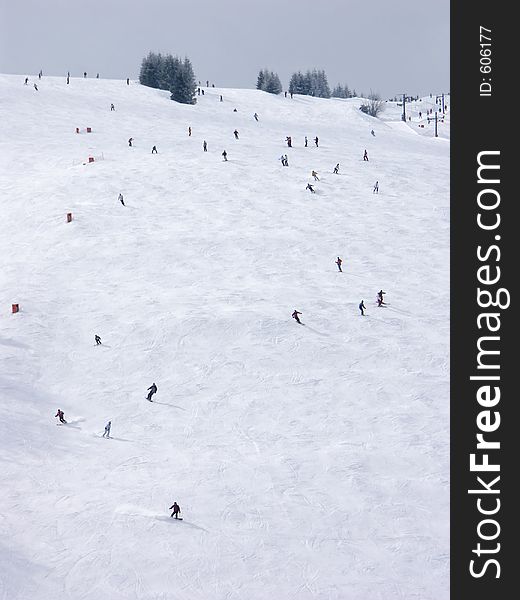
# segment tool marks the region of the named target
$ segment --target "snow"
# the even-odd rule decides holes
[[[422,129],[417,112],[435,104],[435,98],[420,99],[409,123],[400,122],[401,107],[388,102],[380,121],[358,111],[361,101],[275,96],[254,90],[206,88],[195,106],[177,105],[163,92],[116,80],[42,77],[23,85],[24,76],[0,75],[2,218],[0,222],[0,441],[3,474],[0,491],[0,597],[12,600],[233,600],[392,600],[446,600],[449,593],[449,111],[435,139],[432,124]],[[314,168],[320,176],[314,195],[305,190]],[[182,523],[169,518],[174,499],[181,506]],[[55,426],[57,408],[62,408],[69,425]],[[159,387],[152,404],[144,399],[153,381]],[[385,290],[387,307],[376,307],[377,290]],[[107,420],[112,420],[111,440],[101,438]],[[302,312],[302,327],[290,317],[295,308]],[[368,308],[363,318],[357,308],[362,298]],[[281,166],[280,155],[288,154],[289,168]],[[341,274],[334,263],[339,255],[344,260]],[[20,303],[20,313],[11,314],[11,303]]]

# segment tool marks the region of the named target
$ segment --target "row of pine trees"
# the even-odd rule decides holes
[[[196,81],[191,62],[187,57],[183,59],[173,55],[150,52],[142,61],[139,77],[139,82],[143,85],[150,87],[170,91],[171,99],[181,103],[190,104],[195,104]],[[349,98],[357,96],[356,91],[351,91],[347,85],[337,85],[331,92],[325,70],[308,70],[304,73],[299,71],[292,74],[289,85],[289,93],[314,96],[321,98]],[[275,73],[266,69],[261,69],[258,75],[256,88],[274,94],[280,94],[283,89],[279,76]]]
[[[139,77],[139,82],[143,85],[150,87],[164,90],[168,90],[171,94],[171,99],[180,103],[189,104],[195,104],[196,80],[190,60],[186,56],[183,60],[176,56],[175,57],[170,54],[165,55],[150,52],[142,61]]]

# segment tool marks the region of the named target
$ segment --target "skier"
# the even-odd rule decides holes
[[[239,133],[236,128],[234,131],[234,133],[235,139],[239,139],[239,135],[238,135]]]
[[[56,413],[55,417],[58,417],[61,423],[67,423],[67,422],[64,418],[64,412],[59,409],[58,408],[57,415]]]
[[[152,148],[151,153],[156,153],[156,154],[158,153],[157,150],[156,146],[154,145]]]
[[[125,205],[123,196],[120,192],[118,198],[118,199],[121,203],[124,207]]]
[[[32,84],[34,85],[34,89],[37,91],[38,91],[38,87],[37,87],[36,83]]]
[[[310,190],[313,193],[315,193],[315,191],[313,187],[310,183],[308,183],[306,189]]]
[[[253,116],[254,116],[255,119],[258,123],[259,118],[258,120],[258,114],[255,112]]]
[[[333,171],[334,174],[338,174],[339,172],[339,166],[340,166],[338,162]]]
[[[284,97],[287,98],[287,91],[284,92]]]
[[[364,161],[368,161],[369,160],[368,158],[368,154],[366,148],[364,151],[363,159]]]
[[[336,261],[334,262],[337,264],[338,268],[339,271],[342,272],[341,263],[342,265],[342,259],[338,256]]]
[[[371,133],[375,138],[375,133],[373,129],[372,128]]]
[[[289,166],[288,161],[288,157],[286,153],[284,156],[284,160],[283,165],[287,167]]]
[[[115,107],[113,103],[111,103],[110,109],[111,111],[115,111]]]
[[[378,181],[376,181],[374,186],[373,193],[378,193],[379,188],[378,183]]]
[[[84,72],[84,78],[88,77],[87,76],[87,72]]]
[[[41,69],[38,76],[40,80],[42,76],[42,70]]]
[[[315,142],[316,147],[318,147],[318,140],[319,142],[317,135],[314,140]]]
[[[286,139],[287,145],[288,147],[292,147],[292,141],[291,136],[287,136]]]
[[[111,421],[109,421],[106,425],[102,437],[110,438]]]
[[[318,175],[316,171],[314,170],[312,170],[311,175],[313,176],[315,181],[317,180],[319,181]]]
[[[295,319],[297,323],[302,324],[298,316],[298,315],[303,314],[295,309],[292,314],[292,318],[294,318]]]
[[[126,83],[127,81],[127,85],[129,85],[129,78],[127,78]]]
[[[188,128],[188,135],[191,136],[192,132],[191,127],[190,125]]]
[[[207,152],[207,143],[204,139],[203,144],[203,151],[206,152]]]
[[[70,82],[70,76],[68,75],[66,80],[66,84],[69,84]]]
[[[157,391],[157,387],[155,383],[154,383],[147,389],[149,392],[149,393],[146,399],[152,402],[151,398]]]
[[[128,143],[131,148],[132,146],[133,138],[129,138]]]
[[[24,85],[27,85],[29,80],[28,76],[27,78],[26,76],[24,83]]]
[[[100,336],[96,334],[95,337],[95,339],[96,345],[100,345],[102,344]]]
[[[308,140],[306,135],[305,138],[305,147],[308,147]]]
[[[97,79],[99,79],[99,73],[97,73],[96,76]]]
[[[220,95],[220,102],[223,102],[223,97],[224,96]]]
[[[378,306],[379,307],[386,304],[383,299],[383,295],[387,293],[385,292],[381,289],[377,294],[377,298]]]
[[[226,161],[227,161],[227,152],[225,150],[222,152],[223,160]]]
[[[359,305],[359,308],[361,312],[361,315],[364,316],[364,311],[366,308],[364,304],[364,301],[362,300]]]
[[[171,515],[171,517],[174,517],[175,515],[175,519],[179,519],[178,515],[181,511],[180,507],[179,506],[175,501],[171,507],[169,507],[169,510],[173,509],[173,511]]]

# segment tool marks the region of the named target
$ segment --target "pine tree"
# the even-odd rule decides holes
[[[264,90],[265,80],[265,70],[263,69],[261,70],[260,70],[258,75],[256,89],[260,90]]]
[[[274,73],[275,72],[270,72],[267,78],[265,85],[265,91],[274,94],[280,94],[282,91],[282,85],[280,80],[278,74]]]
[[[181,60],[177,57],[173,57],[170,53],[164,57],[161,66],[158,88],[165,90],[171,90],[172,86],[174,83],[177,71],[178,71],[181,65]]]
[[[195,104],[196,102],[195,93],[197,85],[191,62],[186,56],[183,62],[179,61],[177,70],[170,88],[171,95],[171,99],[180,103],[189,104]]]
[[[141,84],[149,87],[158,88],[159,86],[162,58],[160,54],[149,52],[148,56],[143,59],[142,61],[139,78],[140,85]]]

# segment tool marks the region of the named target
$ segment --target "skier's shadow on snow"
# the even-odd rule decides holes
[[[206,529],[193,523],[191,523],[183,519],[182,522],[183,526],[188,526],[188,527],[204,531],[204,532],[208,533],[210,532]],[[179,521],[179,519],[172,518],[170,517],[162,517],[157,517],[157,519],[161,521],[172,522]]]
[[[186,409],[182,407],[175,405],[174,405],[167,403],[155,401],[152,402],[156,404],[157,404],[171,407],[185,411],[186,411]]]
[[[81,427],[75,424],[82,421],[84,421],[84,419],[78,419],[80,420],[71,421],[67,421],[66,425],[69,427],[81,430]]]
[[[329,334],[321,332],[311,327],[306,324],[302,323],[307,329],[317,334],[325,337],[329,337]]]

